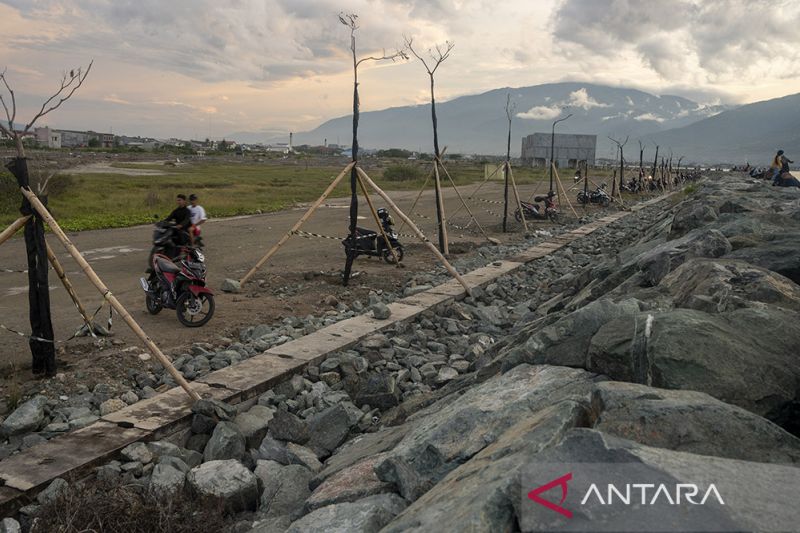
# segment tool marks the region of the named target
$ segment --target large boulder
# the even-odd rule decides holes
[[[17,407],[0,425],[0,437],[7,437],[35,431],[44,423],[45,416],[44,409],[47,403],[47,397],[38,395]]]
[[[566,400],[588,404],[590,391],[598,376],[579,369],[549,366],[533,366],[522,364],[502,375],[490,379],[468,390],[462,395],[452,394],[410,417],[406,423],[411,428],[399,444],[376,465],[375,470],[382,481],[396,484],[401,495],[409,501],[414,501],[451,471],[497,439],[500,434],[523,419],[530,417],[533,412]]]
[[[301,420],[295,415],[284,410],[276,410],[268,425],[269,431],[275,439],[303,444],[309,441],[309,428],[305,421]]]
[[[446,529],[450,531],[516,531],[516,519],[513,502],[521,497],[518,485],[519,473],[538,452],[557,443],[572,428],[586,424],[588,407],[569,398],[545,408],[529,412],[527,416],[520,418],[517,423],[498,434],[496,439],[467,461],[459,465],[421,497],[386,527],[385,532],[397,533],[409,531],[425,532]]]
[[[244,455],[246,450],[245,443],[245,439],[238,427],[233,422],[220,422],[215,427],[211,437],[207,443],[204,450],[204,461],[208,461],[228,459],[241,459]]]
[[[657,289],[668,299],[671,306],[695,309],[713,313],[727,311],[743,307],[753,307],[762,308],[766,305],[773,305],[800,312],[800,286],[777,273],[739,260],[723,259],[704,259],[696,258],[687,261],[664,278]]]
[[[158,496],[172,496],[181,492],[185,484],[186,474],[180,469],[165,463],[158,463],[153,469],[149,484],[150,490]]]
[[[694,201],[690,201],[678,208],[673,218],[670,230],[669,238],[675,238],[680,237],[692,230],[703,226],[718,219],[718,213],[712,206],[702,203]]]
[[[629,299],[616,303],[609,299],[599,299],[586,305],[551,324],[540,327],[538,322],[529,327],[523,327],[521,334],[517,334],[517,341],[500,355],[504,367],[511,368],[521,363],[557,365],[579,367],[584,367],[591,338],[603,324],[615,318],[640,313],[642,303],[634,299]]]
[[[255,469],[255,474],[261,481],[263,488],[259,508],[259,513],[266,517],[290,516],[297,517],[301,513],[305,501],[310,494],[309,482],[314,475],[311,471],[301,465],[291,465],[285,466],[272,461],[259,460]]]
[[[727,257],[742,260],[778,273],[790,279],[796,283],[800,284],[800,231],[794,228],[787,229],[785,233],[770,236],[770,238],[757,241],[753,246],[741,248],[730,253]]]
[[[267,432],[268,425],[274,414],[274,410],[262,405],[255,405],[247,411],[236,416],[233,422],[239,429],[246,441],[247,448],[257,448],[265,436]]]
[[[790,465],[777,465],[704,456],[645,446],[589,429],[577,428],[570,431],[558,445],[546,449],[532,457],[519,479],[514,499],[510,503],[514,506],[521,530],[541,531],[563,529],[566,518],[525,495],[530,491],[563,475],[565,471],[571,473],[568,495],[561,505],[573,512],[568,528],[579,531],[639,531],[643,524],[667,524],[672,531],[787,531],[795,529],[800,516],[796,503],[796,495],[800,487],[800,469]],[[631,502],[628,506],[615,497],[615,504],[608,504],[608,491],[590,493],[592,483],[604,489],[611,483],[624,493],[626,484],[650,483],[651,491],[631,491]],[[690,503],[685,497],[679,505],[675,496],[680,490],[679,483],[685,487],[696,486],[696,501],[704,501],[703,505]],[[672,496],[672,502],[661,493],[659,499],[654,496],[661,483]],[[541,499],[558,498],[559,488],[541,494]],[[711,483],[716,491],[709,493]],[[638,504],[644,498],[646,505]]]
[[[219,498],[224,501],[226,508],[234,512],[256,509],[259,495],[258,478],[249,470],[237,460],[230,459],[228,460],[215,460],[207,462],[189,471],[186,478],[189,487],[198,495]]]
[[[286,533],[376,533],[406,508],[406,502],[395,494],[381,494],[368,497],[352,503],[342,503],[326,506],[310,513],[299,520],[291,524]],[[439,530],[444,525],[439,523]]]
[[[365,459],[333,475],[317,487],[306,501],[306,509],[313,510],[332,504],[346,502],[352,502],[371,495],[393,491],[393,485],[379,480],[374,470],[375,465],[384,458],[380,454]]]
[[[797,313],[777,308],[749,309],[713,314],[687,309],[678,309],[661,312],[645,313],[615,319],[602,326],[592,339],[587,369],[610,376],[614,380],[636,382],[663,388],[701,391],[723,401],[734,404],[774,421],[794,434],[800,430],[796,425],[800,386],[800,360],[796,355],[800,349],[800,321]]]
[[[800,463],[800,440],[773,423],[744,409],[720,401],[702,392],[667,390],[624,382],[608,381],[596,384],[593,396],[593,411],[598,414],[593,427],[605,433],[650,446],[703,455],[709,455],[750,461],[780,463]]]
[[[650,286],[658,285],[661,280],[670,272],[687,260],[693,257],[707,257],[711,258],[720,257],[732,251],[732,246],[725,236],[717,230],[698,229],[692,231],[680,238],[665,242],[639,257],[638,264],[644,283]]]
[[[308,424],[311,437],[307,445],[321,457],[327,456],[340,445],[344,442],[352,426],[359,421],[354,416],[355,412],[362,414],[357,408],[348,409],[346,405],[336,404],[309,418]]]

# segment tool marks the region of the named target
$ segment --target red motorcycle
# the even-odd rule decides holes
[[[533,199],[536,203],[520,202],[522,209],[522,213],[519,209],[515,210],[514,216],[517,222],[521,222],[523,214],[526,220],[534,219],[539,220],[549,220],[555,223],[558,222],[559,213],[553,200],[555,193],[551,192],[546,195],[537,196]],[[540,206],[537,202],[544,202],[544,207]]]
[[[213,291],[206,286],[206,268],[202,252],[195,248],[189,248],[184,256],[172,259],[162,253],[154,253],[151,258],[151,266],[148,279],[140,278],[141,285],[146,295],[146,308],[150,314],[156,315],[164,308],[175,309],[180,323],[188,327],[199,327],[207,323],[213,315],[215,307]]]

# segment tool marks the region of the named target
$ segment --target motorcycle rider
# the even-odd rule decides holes
[[[187,206],[187,200],[185,194],[177,194],[176,199],[177,207],[168,215],[165,221],[174,225],[178,230],[177,244],[185,244],[188,235],[188,231],[192,224],[192,214],[190,210]]]

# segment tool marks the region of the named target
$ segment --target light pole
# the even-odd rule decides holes
[[[560,122],[564,121],[574,115],[571,113],[563,118],[557,120],[553,122],[552,126],[551,137],[550,169],[549,182],[550,182],[549,191],[551,194],[553,191],[553,184],[554,146],[554,137],[555,125]]]

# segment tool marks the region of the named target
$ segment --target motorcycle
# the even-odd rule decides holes
[[[377,211],[378,217],[381,221],[382,228],[388,239],[388,243],[395,252],[396,258],[393,255],[386,241],[380,233],[376,231],[360,227],[356,227],[355,238],[355,246],[353,246],[352,234],[341,241],[347,254],[353,252],[355,257],[362,255],[381,257],[388,263],[391,264],[402,261],[404,254],[403,246],[398,239],[398,235],[393,228],[394,223],[386,208],[379,208]]]
[[[206,268],[202,252],[195,248],[190,248],[184,258],[174,260],[161,253],[153,253],[149,278],[139,278],[146,297],[146,308],[150,314],[156,315],[164,308],[175,309],[180,323],[187,327],[199,327],[207,323],[213,315],[215,309],[214,292],[206,286]]]
[[[589,192],[587,196],[584,191],[580,191],[577,196],[577,201],[582,204],[593,203],[599,204],[603,207],[608,207],[611,202],[609,195],[604,191],[607,185],[603,183],[593,191]]]
[[[555,193],[551,192],[546,195],[542,195],[534,197],[534,203],[520,202],[522,213],[519,208],[515,210],[514,217],[517,222],[522,222],[522,216],[524,215],[525,219],[550,220],[555,223],[558,219],[559,214],[554,201]],[[544,202],[544,209],[537,203]]]

